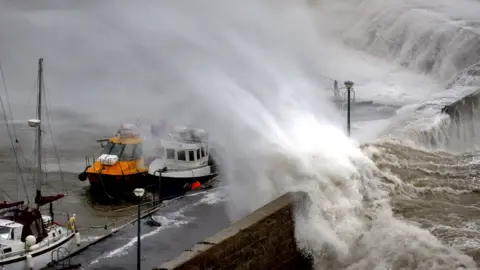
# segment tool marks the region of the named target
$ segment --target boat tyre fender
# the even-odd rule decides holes
[[[83,172],[78,175],[78,179],[81,181],[85,181],[87,178],[86,171],[89,167],[88,165]]]

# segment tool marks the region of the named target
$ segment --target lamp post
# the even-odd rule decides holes
[[[350,120],[351,113],[350,115],[351,104],[350,106],[351,98],[351,90],[354,84],[352,81],[345,81],[344,84],[347,90],[347,128],[348,136],[350,136],[350,125],[351,119]]]
[[[141,218],[141,213],[140,208],[141,198],[143,197],[145,190],[142,188],[137,188],[135,189],[134,190],[134,194],[138,199],[138,209],[137,224],[138,228],[137,237],[137,270],[140,270],[141,268],[141,236],[141,226],[140,222]]]

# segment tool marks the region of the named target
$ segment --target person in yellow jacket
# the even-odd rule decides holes
[[[75,217],[76,215],[74,214],[69,218],[68,223],[68,229],[69,229],[74,232],[76,232]]]

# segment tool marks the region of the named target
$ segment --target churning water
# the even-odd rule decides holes
[[[22,115],[21,105],[32,85],[25,77],[35,72],[35,56],[45,56],[51,104],[66,121],[56,124],[67,150],[85,151],[71,141],[70,136],[95,139],[92,134],[138,118],[145,123],[165,120],[202,126],[209,131],[221,160],[223,178],[229,185],[228,213],[234,221],[286,191],[295,190],[308,192],[308,199],[302,202],[296,215],[296,234],[299,245],[316,258],[320,269],[476,269],[476,261],[480,262],[479,204],[477,168],[476,137],[469,134],[446,144],[451,138],[449,118],[438,113],[442,106],[479,87],[480,35],[479,2],[466,0],[450,1],[389,0],[257,1],[161,1],[110,2],[64,1],[60,5],[48,1],[26,6],[13,1],[3,1],[0,11],[0,57],[10,86],[15,88],[14,114]],[[346,137],[343,114],[330,102],[332,79],[355,81],[356,98],[399,109],[394,119],[386,120],[374,112],[353,124],[353,139]],[[73,122],[79,131],[70,131]]]

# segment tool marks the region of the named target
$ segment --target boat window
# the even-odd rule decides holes
[[[112,144],[112,146],[109,152],[104,154],[106,154],[115,155],[119,157],[120,157],[122,153],[125,146],[126,145],[120,144]]]
[[[143,151],[142,144],[137,144],[134,151],[133,155],[133,159],[137,160],[138,159],[142,158],[143,154]]]
[[[134,155],[135,147],[137,145],[133,144],[126,144],[123,151],[121,156],[120,159],[123,160],[133,160],[135,159],[133,155]]]
[[[191,150],[190,152],[189,150],[189,161],[195,161],[195,151]]]
[[[201,149],[201,156],[202,158],[205,157],[205,151],[203,147]]]
[[[5,227],[0,227],[0,238],[2,239],[9,240],[13,239],[12,237],[13,233],[11,228]]]
[[[102,153],[100,154],[109,154],[112,148],[113,144],[113,143],[109,141],[105,147],[104,146]]]
[[[164,158],[165,153],[165,149],[163,148],[157,148],[156,153],[156,155],[160,158]]]
[[[179,151],[177,152],[178,158],[178,160],[185,161],[186,161],[186,155],[185,151]]]
[[[172,149],[166,149],[166,153],[167,159],[175,159],[175,151]]]
[[[200,149],[197,149],[196,152],[196,158],[197,160],[200,159]]]

